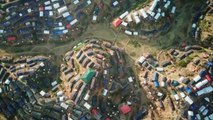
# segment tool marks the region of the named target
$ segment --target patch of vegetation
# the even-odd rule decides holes
[[[49,43],[52,43],[58,45],[65,45],[69,42],[66,41],[74,41],[74,39],[70,37],[69,36],[69,40],[63,40],[65,41],[57,40],[50,40]]]
[[[141,47],[141,44],[136,40],[131,40],[130,43],[131,44],[135,47],[138,48],[136,47]]]
[[[131,56],[135,57],[136,55],[136,53],[135,52],[131,52],[130,55]]]
[[[177,65],[180,67],[186,67],[193,59],[193,57],[191,56],[186,57],[184,60],[179,61]]]
[[[25,51],[29,51],[33,48],[29,46],[25,46],[23,47],[14,47],[6,48],[9,52],[13,52],[16,53]]]
[[[134,73],[133,68],[132,70],[129,66],[128,70],[129,68],[128,75],[129,76],[134,75]]]
[[[192,60],[193,60],[194,57],[190,56],[186,57],[185,61],[188,63]]]
[[[179,61],[177,65],[180,67],[186,67],[188,63],[184,60],[180,60],[182,61]]]
[[[110,54],[105,54],[105,58],[108,59],[110,59]]]
[[[209,29],[211,25],[211,21],[207,20],[203,19],[205,20],[203,20],[200,22],[200,26],[203,31],[205,31],[209,32],[211,30]]]
[[[139,9],[146,6],[147,4],[151,2],[151,0],[141,0],[137,2],[132,5],[131,10],[135,9]]]
[[[76,59],[74,62],[75,66],[75,70],[78,74],[80,70],[80,66],[78,65]]]
[[[202,42],[202,46],[205,47],[211,47],[213,44],[213,35],[208,35]]]

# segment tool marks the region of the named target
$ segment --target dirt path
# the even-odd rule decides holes
[[[0,115],[0,120],[7,120],[1,113]]]

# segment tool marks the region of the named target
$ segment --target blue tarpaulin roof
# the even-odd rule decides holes
[[[189,95],[192,91],[192,90],[188,85],[185,89],[185,90]]]
[[[213,67],[213,62],[208,62],[207,65],[211,67]]]
[[[108,82],[107,78],[106,80],[105,78],[102,82],[104,88],[107,88]]]
[[[177,86],[179,85],[179,82],[175,80],[172,81],[172,86],[176,87]]]
[[[67,21],[71,21],[72,19],[71,15],[70,17],[69,15],[66,19]]]

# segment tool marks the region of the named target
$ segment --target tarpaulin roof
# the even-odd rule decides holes
[[[89,83],[94,76],[95,75],[95,71],[93,69],[89,68],[90,69],[86,69],[88,70],[83,74],[81,78],[85,83]]]

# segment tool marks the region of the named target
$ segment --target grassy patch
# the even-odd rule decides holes
[[[135,57],[136,55],[136,53],[135,52],[131,52],[130,55],[131,56]]]
[[[11,47],[7,49],[8,51],[16,53],[25,51],[29,51],[33,48],[29,46],[25,46],[23,47]]]
[[[136,47],[141,47],[141,44],[136,40],[131,40],[129,43],[135,47],[138,48]]]
[[[181,67],[186,67],[187,65],[187,63],[183,60],[182,60],[178,62],[178,66]]]
[[[209,32],[211,30],[209,29],[211,25],[211,21],[207,20],[203,19],[205,20],[203,20],[200,22],[200,26],[203,31],[205,31]]]
[[[187,57],[183,60],[179,61],[177,65],[180,67],[185,67],[192,61],[194,57],[190,56]]]

